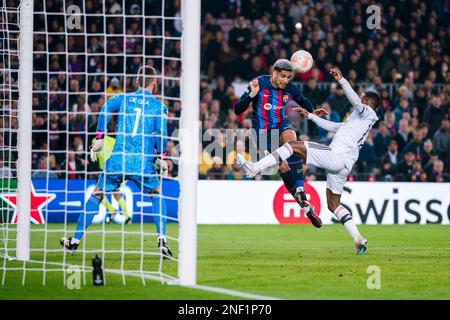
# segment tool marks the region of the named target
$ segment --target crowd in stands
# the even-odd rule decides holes
[[[203,52],[202,69],[205,79],[200,106],[204,132],[215,129],[247,128],[251,111],[237,118],[233,111],[233,104],[237,98],[233,89],[238,82],[247,83],[256,76],[270,73],[272,64],[279,58],[288,58],[298,49],[307,49],[315,59],[314,67],[306,74],[298,74],[295,80],[302,86],[304,95],[311,100],[316,107],[325,107],[329,112],[327,119],[335,122],[344,121],[352,109],[341,87],[335,84],[328,71],[332,65],[339,66],[345,76],[358,92],[366,89],[378,91],[382,97],[382,111],[380,118],[360,152],[360,157],[348,179],[370,181],[450,181],[450,136],[449,123],[450,33],[449,22],[450,6],[441,1],[377,1],[381,14],[379,29],[370,29],[366,23],[371,13],[365,13],[371,1],[317,1],[301,0],[269,2],[253,0],[231,1],[221,0],[205,4],[203,8],[202,41]],[[318,128],[313,124],[306,124],[293,112],[287,114],[296,126],[299,138],[326,143],[331,141],[333,134]],[[219,165],[225,157],[212,157],[210,166],[203,166],[200,171],[204,178],[236,179],[235,169]],[[315,168],[305,168],[307,180],[324,179],[324,172]],[[205,83],[217,78],[215,89],[211,90]],[[208,154],[203,151],[202,156],[209,161]]]
[[[448,2],[432,0],[377,1],[381,20],[378,28],[373,29],[366,23],[371,14],[366,11],[371,1],[291,0],[270,1],[248,0],[216,0],[202,2],[200,111],[203,139],[214,136],[224,149],[219,154],[200,149],[200,179],[246,179],[234,160],[235,151],[226,152],[225,129],[251,129],[251,110],[237,117],[233,108],[241,93],[239,88],[257,76],[270,73],[272,64],[279,58],[287,58],[298,49],[308,50],[314,58],[314,66],[308,73],[296,75],[294,81],[302,87],[304,95],[316,106],[329,110],[328,120],[343,121],[353,109],[341,89],[327,72],[332,65],[337,65],[357,91],[368,89],[377,90],[382,97],[382,113],[360,153],[360,157],[349,179],[369,181],[450,181],[450,117],[449,82],[450,10]],[[163,94],[169,109],[169,135],[177,129],[181,109],[179,77],[181,73],[180,52],[181,20],[154,18],[164,12],[166,16],[180,16],[180,0],[165,1],[167,7],[162,10],[160,1],[128,1],[106,0],[105,6],[99,1],[65,0],[65,5],[80,4],[88,14],[80,29],[67,30],[63,14],[35,14],[33,113],[33,167],[37,178],[43,173],[52,177],[83,178],[97,169],[88,160],[88,149],[96,129],[98,113],[105,100],[116,93],[133,91],[136,71],[142,65],[154,65],[165,77],[174,77],[159,84],[157,94]],[[333,136],[288,110],[287,114],[296,128],[300,139],[329,143]],[[49,13],[63,13],[63,0],[46,0],[44,9]],[[324,172],[305,165],[306,180],[324,179]],[[178,156],[177,142],[169,141],[167,157]],[[248,144],[239,144],[238,151],[249,157]],[[171,176],[177,176],[177,165],[169,160]],[[43,1],[36,1],[35,12],[44,11]],[[109,127],[114,132],[114,118]],[[264,176],[257,179],[278,179]],[[162,34],[169,38],[163,41]]]

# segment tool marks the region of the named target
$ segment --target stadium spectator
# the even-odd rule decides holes
[[[323,118],[330,121],[334,122],[338,122],[342,121],[338,113],[334,110],[333,110],[328,102],[324,102],[324,103],[320,106],[326,110],[327,110],[328,114],[324,116],[320,116]],[[320,127],[318,127],[318,135],[317,139],[322,142],[328,144],[331,140],[333,137],[335,133],[333,132],[329,132]]]
[[[446,114],[447,112],[443,108],[441,99],[437,96],[433,96],[430,105],[426,108],[424,112],[423,119],[425,122],[429,124],[429,126],[430,132],[434,133],[439,127],[441,123],[441,121]]]
[[[433,164],[433,169],[430,176],[429,181],[432,182],[450,182],[450,175],[444,172],[444,162],[441,160],[436,160]]]
[[[411,151],[409,151],[405,153],[404,158],[402,162],[400,162],[398,169],[398,173],[401,175],[397,179],[401,181],[406,181],[407,178],[410,177],[413,170],[413,167],[415,159],[415,154]]]
[[[373,132],[373,147],[369,144],[364,145],[362,163],[358,168],[366,177],[373,168],[378,168],[377,179],[401,179],[396,170],[405,171],[411,161],[404,161],[411,150],[421,157],[422,166],[431,182],[431,172],[438,161],[443,163],[443,172],[450,172],[450,102],[448,94],[450,33],[446,32],[449,8],[424,0],[380,1],[382,19],[380,31],[374,32],[365,29],[364,20],[367,1],[333,1],[285,0],[274,2],[251,0],[233,1],[220,0],[203,2],[200,117],[204,133],[211,136],[209,129],[215,128],[223,133],[226,128],[249,128],[248,114],[236,116],[232,110],[234,104],[251,79],[256,75],[269,72],[269,66],[278,58],[288,57],[300,48],[310,51],[315,60],[315,65],[308,73],[297,75],[296,79],[303,88],[304,94],[317,105],[331,105],[331,121],[344,121],[351,110],[351,106],[339,85],[331,82],[327,69],[334,64],[339,65],[351,83],[360,89],[368,87],[381,93],[382,121]],[[156,56],[180,57],[180,41],[162,41],[163,27],[160,19],[154,18],[159,9],[148,6],[142,7],[131,1],[122,3],[115,0],[108,0],[106,8],[109,13],[150,15],[143,25],[141,16],[132,17],[110,17],[105,21],[101,19],[102,6],[94,1],[86,1],[86,12],[92,14],[86,21],[87,39],[64,32],[64,27],[55,15],[35,15],[35,31],[62,33],[49,36],[36,34],[34,43],[34,68],[36,72],[33,84],[34,90],[49,90],[48,94],[33,92],[33,149],[34,169],[46,150],[50,162],[57,161],[49,167],[64,168],[63,158],[57,152],[73,148],[86,152],[86,131],[95,131],[98,113],[106,98],[115,93],[134,90],[132,73],[141,65],[153,65],[167,76],[180,76],[180,61],[161,59]],[[299,135],[308,133],[311,140],[326,141],[330,134],[309,126],[306,133],[303,118],[294,120]],[[164,81],[158,90],[168,97],[179,97],[180,87],[178,81]],[[170,118],[180,116],[181,103],[175,100],[168,101]],[[48,12],[61,12],[61,2],[48,0],[45,7]],[[167,23],[165,36],[176,36],[178,31],[174,23]],[[174,3],[168,2],[166,12],[175,14],[179,9]],[[145,27],[145,41],[138,40],[141,25]],[[170,133],[176,129],[177,121],[169,120]],[[314,173],[310,176],[321,180],[321,173]],[[201,177],[207,177],[208,168],[202,171]],[[112,130],[115,126],[114,118],[109,125]],[[96,35],[105,32],[108,37]],[[64,56],[64,51],[73,53]],[[90,74],[80,75],[85,70]],[[218,178],[224,175],[219,171]]]
[[[450,120],[445,118],[441,122],[441,126],[435,133],[433,139],[433,143],[435,147],[435,150],[439,156],[442,160],[450,161]]]
[[[404,146],[408,143],[412,136],[412,135],[409,129],[409,125],[408,120],[404,119],[400,119],[398,127],[399,128],[398,130],[392,138],[396,140],[398,144],[399,150],[403,150]]]
[[[207,172],[207,179],[212,180],[216,179],[223,180],[225,175],[225,168],[223,165],[223,160],[219,157],[217,156],[212,159],[212,166]]]
[[[341,119],[344,119],[349,111],[350,111],[351,105],[347,98],[346,97],[344,91],[341,86],[337,86],[334,93],[331,93],[327,100],[330,105],[332,109],[336,111]]]
[[[49,162],[48,164],[49,160],[48,157],[44,156],[39,157],[38,165],[38,169],[32,174],[32,178],[35,179],[58,179],[58,176],[54,171],[48,170]]]
[[[378,131],[374,136],[373,141],[374,145],[374,149],[376,157],[380,157],[385,153],[386,153],[388,149],[388,145],[391,139],[386,123],[382,122],[381,121],[378,125]]]

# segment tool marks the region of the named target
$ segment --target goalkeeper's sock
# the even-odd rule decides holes
[[[115,213],[115,210],[110,202],[107,198],[106,195],[101,202],[101,204],[105,206],[109,213],[110,212],[111,214]]]
[[[346,208],[341,205],[334,211],[334,215],[339,219],[346,229],[349,234],[351,235],[355,242],[357,242],[360,236],[361,236],[355,223],[354,222],[350,213]]]
[[[119,206],[121,209],[126,220],[130,218],[129,217],[126,204],[125,199],[121,197],[118,201]]]
[[[75,239],[80,241],[83,236],[85,231],[90,225],[91,224],[94,217],[98,212],[99,210],[99,206],[101,202],[100,199],[93,195],[91,195],[86,204],[86,211],[85,213],[80,215],[78,219],[76,230],[76,231],[73,237]]]
[[[259,161],[254,164],[254,168],[259,172],[265,169],[275,165],[279,165],[285,160],[294,154],[292,147],[287,143],[284,144],[284,145],[274,151],[270,154],[266,156]]]
[[[166,219],[167,214],[167,210],[166,206],[165,199],[162,198],[162,195],[157,195],[152,197],[152,213],[156,214],[160,214],[158,216],[154,216],[154,220],[156,225],[157,232],[159,237],[165,236],[166,234],[166,229],[167,217]]]

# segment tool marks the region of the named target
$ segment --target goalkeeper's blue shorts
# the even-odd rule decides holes
[[[111,192],[119,189],[121,185],[125,180],[134,182],[141,192],[145,193],[154,193],[155,189],[159,186],[160,182],[158,177],[154,176],[150,176],[130,175],[122,174],[102,173],[99,177],[97,184],[102,191],[107,192]]]

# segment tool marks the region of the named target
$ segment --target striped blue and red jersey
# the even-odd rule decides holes
[[[310,112],[313,112],[313,106],[311,102],[303,96],[300,87],[292,83],[288,83],[285,89],[276,88],[271,84],[269,75],[263,75],[256,78],[259,83],[260,89],[257,95],[253,98],[249,97],[250,89],[250,85],[236,104],[235,107],[235,114],[241,114],[246,110],[251,102],[253,107],[252,120],[254,130],[255,129],[275,129],[282,121],[286,119],[285,106],[292,100]]]

